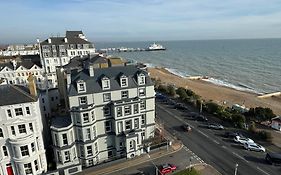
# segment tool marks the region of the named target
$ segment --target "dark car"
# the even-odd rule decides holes
[[[176,103],[174,106],[175,109],[183,110],[187,110],[187,108],[184,104],[180,103]]]
[[[231,138],[232,139],[237,136],[243,137],[243,135],[241,133],[237,132],[228,132],[230,131],[224,133],[226,134],[224,136],[227,138]]]
[[[163,101],[167,100],[167,96],[164,95],[158,92],[157,92],[155,96],[156,98],[157,99],[161,101]]]
[[[267,153],[265,159],[269,164],[277,165],[281,165],[281,154],[279,153]]]
[[[205,122],[209,121],[208,120],[205,116],[201,115],[198,116],[197,117],[196,115],[195,120]]]
[[[185,125],[182,125],[182,128],[183,130],[189,132],[187,131],[191,131],[191,127],[187,124],[183,124]]]

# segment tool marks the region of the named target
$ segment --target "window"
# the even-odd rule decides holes
[[[122,107],[117,107],[117,117],[123,116],[122,115]]]
[[[145,88],[140,88],[139,91],[139,96],[145,96]]]
[[[92,146],[91,145],[86,147],[87,151],[87,156],[92,156],[93,155]]]
[[[91,135],[90,128],[87,128],[86,131],[86,138],[87,140],[91,140]]]
[[[121,121],[119,122],[118,123],[118,131],[119,133],[123,131],[123,122]]]
[[[30,112],[30,108],[28,107],[26,107],[26,114],[28,115],[32,114]]]
[[[130,97],[128,95],[128,91],[121,91],[121,98],[124,99]]]
[[[141,125],[145,125],[146,123],[146,115],[144,114],[142,115],[141,116]]]
[[[110,89],[110,80],[108,78],[104,78],[102,81],[102,86],[104,90],[109,89]]]
[[[134,121],[134,129],[138,129],[139,127],[139,118],[135,118]]]
[[[81,144],[80,149],[80,153],[83,158],[84,156],[84,148]]]
[[[35,169],[37,172],[39,168],[38,165],[38,161],[36,159],[34,162]]]
[[[110,121],[106,121],[105,124],[105,130],[106,132],[110,132],[111,130],[111,122]]]
[[[110,101],[111,99],[111,94],[110,93],[107,93],[103,94],[103,101],[106,102]]]
[[[6,146],[2,146],[3,154],[4,156],[8,156],[8,151]]]
[[[4,137],[4,136],[2,128],[0,128],[0,137]]]
[[[91,112],[92,120],[93,122],[95,119],[94,111]]]
[[[63,145],[67,145],[68,143],[67,138],[67,134],[62,134],[63,141]]]
[[[88,162],[89,167],[90,166],[94,164],[93,159],[89,159]]]
[[[77,114],[76,117],[76,122],[80,124],[81,123],[80,120],[80,115]]]
[[[29,156],[28,146],[26,145],[25,146],[21,146],[20,148],[22,157],[23,156]]]
[[[33,153],[35,150],[35,143],[33,143],[35,142],[31,143],[31,148]]]
[[[33,131],[33,127],[32,123],[29,123],[29,127],[30,131],[34,132]]]
[[[133,140],[132,139],[129,143],[129,147],[130,149],[134,149],[134,147],[135,141]]]
[[[18,125],[19,132],[20,134],[25,133],[26,133],[26,128],[24,124],[20,125]]]
[[[79,101],[80,105],[85,104],[87,104],[87,97],[85,96],[83,97],[79,97]]]
[[[131,128],[132,121],[131,120],[127,120],[126,122],[125,120],[125,128],[126,130],[130,130],[132,127]]]
[[[104,116],[110,116],[110,108],[108,107],[104,107]]]
[[[93,126],[93,133],[95,139],[96,136],[96,126]]]
[[[138,84],[140,85],[144,85],[145,83],[145,76],[142,74],[141,73],[138,77]]]
[[[16,135],[14,126],[11,126],[11,129],[12,135]]]
[[[85,123],[89,122],[89,113],[83,113],[83,123]]]
[[[22,108],[15,108],[15,114],[16,116],[23,115],[23,111]]]
[[[26,174],[33,174],[32,170],[32,166],[31,163],[26,163],[28,164],[24,164],[25,175]]]
[[[134,104],[133,108],[134,106],[134,114],[140,113],[139,112],[139,105],[138,104]]]
[[[57,134],[54,134],[55,141],[55,145],[58,145],[58,138]]]
[[[79,141],[83,140],[83,137],[81,129],[76,130],[78,131],[78,140],[81,140]]]
[[[129,106],[124,106],[124,112],[125,116],[128,115],[132,114],[131,113],[131,105],[127,105]]]
[[[140,109],[142,110],[146,109],[146,105],[145,100],[142,100],[140,103]]]
[[[65,156],[65,162],[70,162],[70,155],[69,151],[66,151],[64,152]]]
[[[114,151],[110,150],[108,152],[108,158],[112,158],[113,156],[113,152]]]
[[[8,116],[11,117],[12,117],[12,114],[10,109],[8,109],[7,112]]]
[[[128,86],[128,82],[127,84],[128,80],[127,78],[121,78],[121,87],[127,87]]]
[[[85,82],[82,81],[78,81],[78,86],[77,86],[78,88],[78,92],[85,92],[86,91]]]
[[[97,142],[94,143],[95,149],[95,153],[98,153],[98,146]]]

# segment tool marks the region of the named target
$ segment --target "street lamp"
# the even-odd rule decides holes
[[[158,175],[159,172],[161,174],[159,175],[163,175],[159,170],[158,168],[151,159],[150,155],[148,154],[147,154],[149,158],[150,161],[156,169],[156,175]]]
[[[235,174],[233,175],[237,175],[238,163],[236,163],[235,168]]]
[[[190,157],[189,162],[189,167],[191,170],[191,167],[192,157]]]

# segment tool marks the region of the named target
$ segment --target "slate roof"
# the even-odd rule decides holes
[[[143,73],[146,77],[146,84],[142,86],[149,86],[153,85],[153,83],[149,76],[147,72],[138,68],[134,65],[130,65],[128,66],[110,67],[106,68],[102,68],[94,69],[94,77],[90,77],[87,69],[84,69],[80,72],[76,70],[71,71],[71,78],[72,82],[69,91],[69,96],[74,96],[78,95],[76,82],[79,80],[82,80],[86,82],[86,94],[99,93],[97,92],[110,91],[123,89],[125,88],[121,88],[120,84],[120,80],[119,78],[121,74],[123,74],[128,77],[128,85],[129,86],[124,89],[135,88],[140,87],[137,82],[137,76],[139,73]],[[103,90],[101,84],[101,78],[105,76],[110,79],[110,89],[108,90]]]
[[[66,31],[66,36],[67,38],[72,37],[79,37],[79,33],[80,34],[84,35],[82,31]]]
[[[22,86],[18,86],[9,84],[4,84],[6,85],[0,85],[0,106],[10,105],[24,103],[33,102],[37,101],[37,97],[33,97],[29,92],[28,88]]]
[[[41,42],[41,45],[58,45],[73,44],[91,44],[91,42],[85,40],[78,37],[67,37],[67,41],[68,39],[67,44],[64,39],[66,37],[50,37],[51,41],[51,43],[48,43],[48,39],[45,40]]]
[[[17,64],[16,69],[21,66],[25,67],[25,68],[29,69],[34,66],[35,63],[38,67],[42,68],[42,66],[40,60],[40,56],[38,55],[25,55],[27,56],[22,56],[21,55],[20,60],[19,62],[16,58],[17,62]],[[13,64],[10,62],[3,62],[5,63],[0,63],[0,72],[3,68],[7,67],[11,69],[14,69]]]
[[[90,55],[82,57],[78,56],[77,56],[73,58],[72,58],[68,64],[63,66],[63,68],[72,70],[73,69],[83,69],[83,65],[85,64],[89,65],[87,64],[107,63],[107,59],[104,57],[102,57],[96,54],[97,55]]]
[[[68,126],[72,123],[71,119],[70,114],[69,115],[61,116],[59,116],[52,118],[52,122],[51,126],[55,127],[56,128],[63,128]]]

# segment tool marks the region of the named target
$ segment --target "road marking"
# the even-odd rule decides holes
[[[223,145],[222,148],[227,149],[227,147]]]
[[[208,138],[211,138],[209,136],[202,132],[203,131],[198,130],[198,132]]]
[[[248,163],[250,162],[248,161],[243,157],[234,152],[232,152],[232,154],[245,161]]]
[[[256,168],[265,174],[270,175],[270,174],[259,167]]]
[[[213,140],[213,142],[217,143],[215,144],[220,144],[217,140]]]

